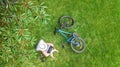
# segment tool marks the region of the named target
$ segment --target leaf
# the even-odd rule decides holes
[[[39,5],[42,6],[46,3],[44,2],[43,2]]]

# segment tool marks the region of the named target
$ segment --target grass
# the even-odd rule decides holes
[[[33,67],[40,67],[38,66],[45,67],[119,67],[120,65],[120,45],[119,47],[120,41],[120,30],[119,32],[120,24],[120,4],[119,6],[120,1],[118,0],[73,0],[75,1],[69,0],[45,0],[45,3],[47,7],[48,5],[47,13],[51,15],[51,20],[46,24],[38,22],[34,22],[29,25],[29,28],[32,34],[32,36],[35,36],[37,40],[36,43],[38,43],[39,39],[43,39],[47,42],[50,42],[54,44],[55,48],[59,50],[60,53],[58,55],[57,53],[55,54],[56,60],[53,60],[49,57],[45,59],[47,60],[43,63],[38,58],[28,61],[28,65],[24,65],[22,66]],[[60,46],[63,44],[67,44],[62,36],[58,35],[60,34],[54,35],[53,33],[55,25],[56,26],[58,26],[58,18],[64,15],[68,15],[74,18],[75,22],[75,24],[74,26],[70,31],[76,32],[78,34],[86,41],[86,45],[87,45],[86,49],[83,53],[79,54],[77,54],[74,52],[72,50],[69,45],[66,45],[64,49]],[[33,62],[33,64],[29,64],[29,62]]]
[[[119,6],[120,1],[110,0],[107,1],[103,0],[78,0],[71,1],[69,0],[56,0],[58,1],[52,0],[46,0],[45,2],[48,7],[47,11],[51,16],[51,21],[48,22],[48,24],[44,25],[41,23],[38,25],[34,26],[34,30],[32,30],[35,36],[37,36],[37,39],[43,39],[47,42],[49,42],[53,43],[60,53],[59,54],[55,54],[57,59],[58,60],[53,60],[49,58],[47,58],[46,62],[42,63],[38,60],[37,63],[35,60],[35,62],[41,66],[58,67],[119,67],[120,65],[120,55],[119,51],[120,45],[119,47],[120,41],[119,42],[120,38],[119,32],[120,33],[119,29],[120,25],[119,20],[120,22],[120,4]],[[78,33],[81,37],[85,39],[87,46],[86,50],[82,53],[81,54],[77,54],[72,51],[69,45],[66,46],[63,50],[61,46],[64,42],[66,44],[64,39],[58,34],[57,35],[53,35],[53,31],[55,26],[57,26],[58,18],[63,15],[67,15],[72,16],[75,20],[75,25],[71,31],[74,31]],[[38,28],[35,27],[39,26],[38,27]]]

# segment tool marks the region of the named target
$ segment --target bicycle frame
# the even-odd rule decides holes
[[[55,27],[54,34],[56,34],[56,32],[60,33],[60,35],[62,35],[65,39],[70,45],[73,51],[77,53],[82,53],[85,49],[86,48],[85,41],[75,33],[73,32],[71,33],[70,32],[66,32],[66,31],[62,30],[64,28],[65,29],[66,28],[67,29],[71,28],[74,25],[74,19],[68,16],[63,16],[63,17],[60,17],[60,19],[59,19],[59,24],[60,24],[58,29]],[[72,21],[69,21],[69,20],[72,20]],[[64,47],[64,45],[61,46]],[[66,20],[65,18],[67,18]],[[70,19],[68,20],[68,19]]]
[[[62,31],[64,30],[58,29],[57,32],[58,32],[65,38],[68,43],[71,43],[71,41],[73,37],[73,36],[68,37],[67,35],[72,35],[73,33]]]

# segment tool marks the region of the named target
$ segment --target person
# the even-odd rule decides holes
[[[44,56],[46,57],[51,56],[52,58],[56,58],[53,56],[53,52],[58,52],[58,50],[53,47],[55,46],[51,43],[47,43],[43,41],[45,40],[40,40],[36,48],[37,51],[41,51]]]

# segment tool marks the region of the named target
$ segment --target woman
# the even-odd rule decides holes
[[[53,58],[56,58],[53,56],[53,52],[57,52],[59,51],[54,48],[52,43],[46,43],[42,40],[40,40],[36,48],[37,51],[41,51],[43,55],[47,57],[50,56]]]

